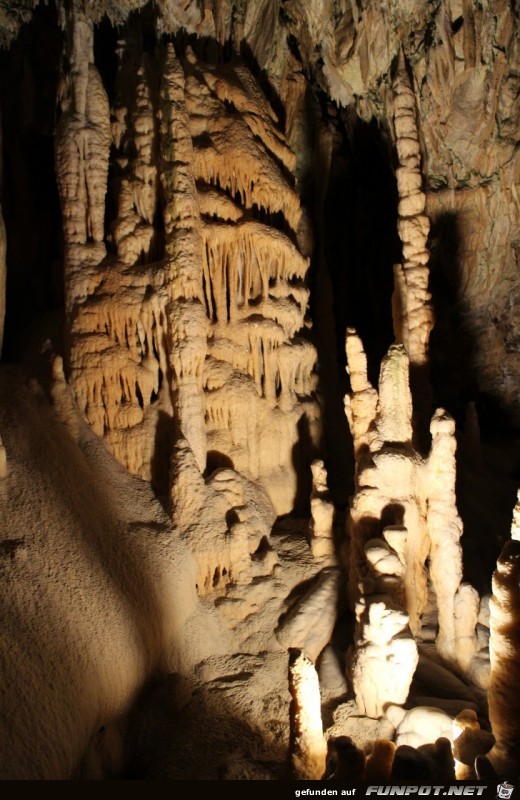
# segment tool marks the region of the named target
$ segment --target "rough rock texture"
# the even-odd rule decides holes
[[[150,480],[164,464],[154,448],[154,431],[168,435],[168,427],[187,439],[201,471],[228,463],[266,486],[280,514],[290,511],[295,501],[298,475],[305,467],[305,443],[297,459],[298,435],[317,442],[317,408],[313,402],[315,350],[303,331],[308,298],[305,281],[309,263],[294,244],[301,220],[300,202],[289,173],[296,162],[259,87],[245,65],[206,65],[189,50],[182,66],[171,45],[163,56],[137,58],[132,29],[119,41],[118,95],[113,112],[112,134],[119,173],[117,184],[117,215],[112,227],[117,255],[106,262],[103,238],[104,196],[100,191],[108,176],[109,112],[106,96],[93,92],[96,70],[88,64],[91,30],[85,20],[74,20],[73,55],[87,64],[72,71],[68,82],[87,85],[90,107],[81,112],[76,106],[63,114],[57,138],[57,161],[67,247],[65,269],[70,325],[70,374],[78,402],[94,430],[105,437],[116,457],[132,472]],[[86,124],[88,167],[69,148]],[[160,253],[156,221],[159,205],[158,158],[160,171],[164,258]],[[82,229],[78,221],[86,204],[92,230]],[[84,268],[87,252],[91,269]],[[91,197],[93,185],[100,196]]]
[[[518,776],[518,503],[510,539],[503,548],[518,486],[515,428],[519,418],[518,212],[519,24],[514,2],[469,0],[160,0],[0,2],[0,201],[0,353],[0,390],[1,709],[4,739],[1,779],[338,780],[496,780]]]

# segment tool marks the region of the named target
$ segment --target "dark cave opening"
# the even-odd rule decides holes
[[[63,39],[54,5],[37,5],[31,21],[23,26],[18,37],[9,49],[0,52],[0,96],[2,127],[2,167],[1,194],[7,241],[7,258],[6,313],[2,361],[21,361],[31,347],[40,346],[42,338],[51,335],[55,347],[59,348],[64,300],[62,257],[61,215],[54,164],[54,133]]]
[[[341,121],[342,133],[342,144],[333,155],[328,192],[324,202],[325,238],[325,253],[332,286],[338,368],[343,375],[346,367],[345,348],[345,334],[347,327],[354,327],[363,341],[368,361],[369,378],[373,385],[377,385],[381,360],[394,340],[391,307],[393,288],[393,265],[401,260],[401,244],[397,232],[397,215],[398,195],[396,179],[392,167],[392,155],[383,131],[374,118],[368,124],[351,112],[346,110]]]
[[[367,355],[369,378],[375,387],[378,383],[380,362],[394,340],[392,316],[393,264],[401,260],[401,244],[397,232],[397,214],[398,194],[391,149],[384,130],[375,119],[366,124],[352,111],[341,112],[330,107],[321,109],[333,131],[333,148],[328,180],[321,203],[314,211],[319,240],[316,245],[314,270],[311,274],[310,305],[318,354],[320,384],[319,389],[323,415],[325,460],[330,488],[339,511],[344,509],[354,488],[353,481],[354,468],[351,436],[343,409],[343,398],[349,390],[349,381],[346,369],[345,338],[347,328],[354,327],[362,340]],[[323,168],[317,165],[318,177]]]

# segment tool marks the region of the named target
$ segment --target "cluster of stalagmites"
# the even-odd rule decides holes
[[[378,738],[364,744],[345,734],[327,736],[323,733],[320,710],[320,692],[317,673],[311,660],[300,650],[293,650],[290,655],[289,672],[289,686],[292,699],[290,752],[292,773],[295,778],[308,780],[389,781],[421,779],[445,782],[456,780],[485,779],[502,773],[503,767],[514,769],[514,762],[496,764],[493,757],[497,743],[493,733],[481,728],[477,715],[472,709],[464,709],[453,717],[439,709],[428,707],[416,707],[407,711],[397,706],[389,705],[386,711],[388,733],[392,738]]]
[[[413,652],[415,644],[409,629],[409,615],[395,603],[395,594],[367,595],[359,605],[375,610],[370,617],[358,617],[358,638],[355,645],[353,679],[356,714],[378,716],[380,737],[368,741],[358,731],[354,738],[348,734],[348,715],[339,726],[346,725],[345,734],[337,733],[337,726],[324,733],[320,716],[321,690],[314,660],[298,649],[291,651],[289,667],[289,686],[292,699],[291,718],[290,763],[294,778],[307,780],[390,781],[422,779],[448,782],[454,780],[491,780],[515,777],[519,766],[520,717],[515,687],[520,677],[518,659],[518,633],[520,558],[518,527],[519,501],[514,511],[511,539],[503,547],[493,576],[490,602],[489,639],[490,663],[486,680],[490,730],[481,727],[477,713],[473,708],[464,708],[454,715],[436,706],[406,707],[405,703],[417,661]],[[391,644],[398,633],[403,644],[392,651]],[[463,663],[467,663],[468,649],[464,641],[461,646]],[[395,575],[396,570],[386,569],[383,574],[388,578]],[[391,563],[393,554],[387,550],[383,556]],[[397,669],[403,673],[402,683],[397,680]],[[406,650],[408,658],[398,658]],[[376,545],[366,548],[367,555]]]
[[[132,472],[150,480],[157,469],[154,432],[175,425],[190,444],[201,472],[210,467],[230,465],[265,486],[280,514],[291,509],[297,484],[293,461],[301,424],[311,440],[316,439],[317,413],[313,400],[315,351],[304,332],[308,298],[305,281],[309,263],[297,245],[303,222],[299,198],[290,176],[296,161],[278,127],[276,118],[247,68],[239,63],[204,64],[189,49],[181,63],[171,45],[152,59],[141,48],[138,36],[130,26],[119,40],[115,98],[112,110],[92,57],[92,25],[76,8],[71,13],[68,53],[72,69],[65,75],[60,123],[56,138],[56,163],[64,223],[66,296],[70,342],[67,364],[77,401],[94,431],[104,437],[115,456]],[[109,162],[109,188],[117,212],[107,237],[104,225]]]
[[[368,382],[366,359],[361,343],[354,330],[348,330],[346,344],[351,390],[345,402],[356,455],[356,492],[352,500],[349,519],[350,575],[350,595],[357,617],[357,637],[353,655],[353,680],[358,704],[369,716],[380,717],[387,703],[404,703],[418,660],[417,644],[434,641],[440,657],[459,673],[486,687],[489,673],[477,635],[477,623],[481,609],[479,595],[471,585],[462,582],[462,523],[457,511],[455,492],[456,459],[455,421],[442,409],[436,410],[430,422],[431,446],[428,455],[422,456],[413,446],[412,399],[409,387],[409,358],[403,345],[393,345],[382,363],[378,392]],[[385,676],[384,684],[379,679],[383,669]]]

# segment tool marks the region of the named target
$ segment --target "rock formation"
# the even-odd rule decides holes
[[[438,620],[436,647],[441,657],[466,675],[477,648],[476,628],[479,609],[479,595],[470,585],[462,583],[461,521],[457,511],[455,491],[455,423],[442,408],[435,412],[430,426],[432,441],[429,455],[424,459],[413,447],[412,402],[408,379],[409,359],[403,345],[393,345],[382,363],[378,393],[369,383],[366,372],[366,359],[355,331],[349,330],[346,345],[351,391],[344,402],[353,438],[356,458],[356,492],[351,503],[348,531],[350,542],[349,562],[351,603],[355,604],[358,629],[354,658],[354,685],[358,704],[371,716],[381,716],[386,703],[404,703],[418,661],[412,636],[421,642],[427,633],[422,630],[430,586],[435,595]],[[388,678],[388,648],[391,642],[402,650],[402,656],[392,655],[398,688]],[[385,672],[388,694],[376,700],[376,674]],[[408,644],[403,634],[409,623]]]
[[[394,327],[397,341],[403,343],[408,354],[412,375],[417,385],[414,391],[416,408],[420,404],[419,420],[428,412],[430,402],[427,373],[429,340],[434,321],[429,288],[429,255],[427,241],[431,223],[425,212],[426,199],[423,189],[419,134],[417,127],[415,96],[408,75],[404,56],[401,50],[393,85],[394,125],[399,166],[396,170],[396,174],[399,197],[398,214],[398,232],[402,243],[403,263],[394,266],[395,290],[393,305]]]
[[[511,0],[376,3],[372,0],[121,0],[4,1],[0,5],[0,407],[1,731],[0,778],[8,780],[325,780],[387,782],[414,780],[514,780],[520,767],[517,695],[520,513],[517,441],[520,375],[518,276],[519,18]]]
[[[315,559],[326,564],[334,564],[336,560],[334,538],[334,507],[327,484],[327,474],[322,460],[316,459],[311,463],[312,479],[312,490],[310,503],[312,521],[310,526],[311,548]]]
[[[159,427],[167,434],[167,421],[189,441],[201,473],[230,461],[245,474],[264,483],[280,513],[290,510],[297,483],[292,462],[299,426],[316,442],[317,409],[313,401],[315,352],[303,329],[309,295],[305,280],[309,265],[293,241],[300,227],[301,205],[289,177],[295,159],[276,126],[275,118],[244,65],[203,65],[190,50],[182,66],[171,45],[154,63],[137,55],[131,28],[119,44],[119,93],[113,113],[112,134],[118,173],[116,188],[117,215],[112,226],[116,255],[106,265],[103,227],[96,222],[92,231],[77,230],[68,194],[83,208],[76,186],[79,180],[95,219],[104,217],[104,197],[90,199],[88,174],[65,143],[77,139],[78,120],[85,118],[91,149],[89,165],[98,157],[101,173],[91,177],[96,187],[106,184],[109,143],[107,99],[88,92],[95,110],[64,112],[57,137],[57,156],[67,249],[65,269],[71,331],[70,374],[79,404],[96,433],[104,436],[115,455],[130,471],[150,480],[154,469],[153,431]],[[80,32],[73,38],[74,58],[88,62],[88,26],[84,20],[72,22]],[[73,273],[85,246],[92,257],[90,284],[83,269],[77,286]],[[159,209],[159,158],[165,256],[160,254],[155,222]],[[272,430],[277,450],[258,436],[262,429]],[[278,214],[283,221],[281,228],[268,222]],[[88,80],[98,80],[92,64]],[[246,421],[243,417],[244,403],[251,409]],[[80,80],[72,70],[69,83]]]
[[[301,650],[292,651],[289,667],[289,689],[292,697],[291,710],[291,734],[290,755],[293,777],[299,780],[320,780],[325,773],[327,746],[323,732],[319,686],[317,675],[313,665]]]
[[[517,768],[519,756],[518,713],[518,695],[513,689],[518,679],[518,629],[520,546],[517,539],[512,538],[504,547],[499,557],[493,577],[493,593],[490,603],[490,650],[491,670],[488,690],[489,716],[493,733],[496,741],[488,756],[500,774],[509,774]]]

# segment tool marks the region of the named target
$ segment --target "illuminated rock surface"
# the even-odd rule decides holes
[[[0,354],[1,734],[1,779],[338,780],[512,780],[520,769],[518,718],[518,434],[520,387],[518,271],[518,19],[510,2],[289,0],[31,2],[2,2],[0,10]]]

